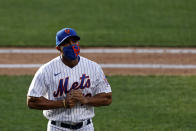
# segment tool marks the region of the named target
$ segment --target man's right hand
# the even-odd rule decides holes
[[[75,100],[75,98],[74,100],[72,96],[73,90],[72,91],[68,93],[65,99],[66,105],[67,108],[71,108],[75,106],[76,105],[78,101]]]

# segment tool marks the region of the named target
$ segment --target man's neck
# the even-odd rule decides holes
[[[68,59],[62,55],[61,54],[61,59],[63,63],[71,68],[72,68],[77,65],[79,61],[78,60],[78,56],[77,59],[73,60]]]

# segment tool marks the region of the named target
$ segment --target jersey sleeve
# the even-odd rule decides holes
[[[94,94],[105,93],[113,92],[111,90],[111,87],[107,80],[107,79],[101,67],[99,66],[98,66],[96,74],[96,84],[94,85],[96,85],[94,90]]]
[[[46,95],[47,91],[47,87],[45,83],[45,75],[41,67],[36,73],[30,85],[27,96],[39,97],[44,96]]]

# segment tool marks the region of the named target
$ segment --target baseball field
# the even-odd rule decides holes
[[[196,0],[163,0],[120,0],[101,0],[97,1],[87,0],[79,1],[75,0],[69,1],[35,0],[31,1],[19,0],[10,0],[8,1],[0,1],[0,87],[0,131],[45,131],[47,127],[47,121],[42,114],[42,111],[34,110],[30,110],[26,105],[26,95],[32,79],[38,67],[53,58],[59,55],[55,50],[55,35],[58,30],[65,27],[71,27],[76,29],[81,38],[81,55],[95,61],[101,65],[111,85],[113,93],[113,101],[111,106],[95,108],[96,115],[93,119],[95,131],[196,131],[196,125],[196,45]]]

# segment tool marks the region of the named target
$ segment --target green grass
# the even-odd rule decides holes
[[[102,0],[97,1],[95,0],[84,0],[80,1],[76,0],[69,1],[61,0],[53,1],[55,0],[35,0],[31,1],[21,0],[10,0],[6,1],[1,0],[0,3],[0,39],[0,46],[55,46],[55,35],[58,30],[64,27],[71,27],[76,29],[81,38],[81,45],[84,46],[168,46],[175,47],[173,46],[184,47],[196,47],[196,1],[194,0],[153,0],[106,0],[108,1]]]
[[[196,76],[113,76],[108,78],[108,80],[111,84],[113,92],[113,102],[110,106],[106,107],[95,108],[96,117],[92,120],[94,121],[95,131],[165,131],[196,131],[196,94],[195,96],[196,88],[195,89],[196,81]],[[0,92],[0,130],[5,131],[9,131],[14,129],[16,131],[26,131],[24,130],[33,131],[41,131],[46,130],[47,120],[43,116],[41,111],[33,110],[28,109],[26,105],[26,95],[32,76],[22,76],[18,77],[14,76],[10,77],[6,76],[0,76],[1,81],[0,86],[1,91]]]
[[[3,131],[9,131],[13,130],[18,131],[25,131],[29,130],[34,131],[40,131],[44,129],[46,130],[46,119],[42,116],[42,112],[40,111],[33,110],[29,110],[27,106],[26,105],[26,96],[28,89],[28,87],[31,81],[32,77],[30,76],[17,77],[13,77],[1,76],[0,79],[1,80],[0,87],[1,91],[0,92],[0,124],[0,130]]]

